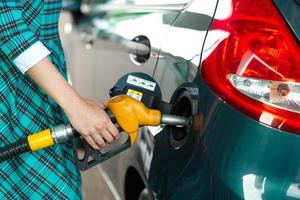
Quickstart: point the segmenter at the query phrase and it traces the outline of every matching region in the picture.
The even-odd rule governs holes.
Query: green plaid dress
[[[55,125],[68,122],[65,115],[57,104],[25,74],[25,76],[13,63],[14,59],[36,42],[41,41],[48,49],[52,53],[48,56],[60,72],[66,79],[66,70],[64,57],[58,31],[58,20],[61,8],[61,0],[0,0],[0,99],[0,147],[5,146],[32,133],[51,127]],[[79,172],[73,162],[75,154],[75,144],[71,142],[67,144],[55,145],[50,148],[32,153],[27,153],[5,162],[0,163],[0,199],[81,199],[81,181]]]

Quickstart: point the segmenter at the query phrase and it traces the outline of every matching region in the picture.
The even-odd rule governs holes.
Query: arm
[[[65,112],[74,128],[81,133],[81,134],[85,139],[92,147],[96,149],[100,149],[104,147],[106,142],[110,143],[119,137],[119,133],[116,127],[112,123],[106,114],[103,105],[95,102],[87,101],[81,98],[72,88],[56,69],[53,65],[48,59],[49,58],[45,58],[27,71],[27,73],[39,86],[45,90],[45,92],[55,100]],[[103,137],[105,140],[104,142]]]
[[[98,103],[86,101],[79,96],[63,78],[46,56],[50,53],[44,45],[35,38],[34,33],[28,28],[26,23],[22,20],[22,11],[18,9],[17,2],[19,1],[1,0],[0,3],[0,46],[1,50],[6,56],[10,60],[19,68],[22,73],[27,72],[29,76],[55,100],[64,110],[75,129],[78,130],[91,146],[97,149],[104,146],[104,142],[103,137],[107,142],[111,142],[118,137],[118,131],[108,118],[103,109],[103,105]]]

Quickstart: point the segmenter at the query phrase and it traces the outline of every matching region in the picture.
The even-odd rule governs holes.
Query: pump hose
[[[31,150],[27,140],[27,137],[16,142],[2,148],[0,148],[0,162],[2,162],[6,160],[10,159],[18,155],[22,154],[26,152],[31,152]]]
[[[21,139],[7,146],[0,148],[0,163],[7,160],[17,156],[24,153],[29,152],[35,151],[39,149],[39,147],[37,148],[32,148],[32,144],[37,144],[35,143],[30,143],[31,145],[29,145],[29,141],[31,139],[27,139],[31,136]],[[116,119],[111,111],[110,111],[106,108],[105,110],[108,116],[114,124],[115,122],[116,124]],[[47,139],[47,144],[49,143],[49,140],[48,139],[53,140],[50,130],[48,129],[50,131],[44,131],[40,132],[39,131],[40,135],[44,133],[47,134],[45,138]],[[80,137],[80,134],[71,126],[73,135],[69,139]],[[52,145],[50,141],[50,145],[42,146],[43,147],[51,146]],[[40,140],[37,141],[40,142]]]

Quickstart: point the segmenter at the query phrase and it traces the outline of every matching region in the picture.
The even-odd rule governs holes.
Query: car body
[[[107,92],[124,73],[139,71],[152,76],[161,89],[164,101],[172,103],[171,113],[194,118],[195,128],[188,131],[181,127],[144,127],[140,129],[139,137],[135,145],[101,165],[113,182],[120,199],[247,199],[300,199],[300,153],[300,138],[298,134],[299,118],[298,102],[286,94],[291,93],[297,96],[298,81],[297,74],[299,70],[300,6],[297,0],[280,1],[216,0],[168,0],[163,2],[138,0],[132,1],[109,1],[81,0],[80,12],[72,7],[75,21],[75,38],[81,38],[83,44],[76,44],[72,50],[72,55],[79,55],[72,59],[70,73],[74,87],[85,96],[97,100],[108,99]],[[145,57],[134,54],[128,46],[127,41],[142,41],[150,42],[151,52]],[[287,68],[274,67],[278,61]],[[84,73],[76,67],[85,67]],[[92,49],[85,51],[84,46]],[[90,61],[85,65],[86,60]]]

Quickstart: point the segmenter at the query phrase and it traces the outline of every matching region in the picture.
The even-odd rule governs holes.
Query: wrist
[[[57,100],[58,105],[67,113],[71,112],[74,108],[78,108],[79,105],[82,104],[83,100],[81,97],[81,96],[74,92],[73,94],[66,94],[62,96],[62,97]]]

